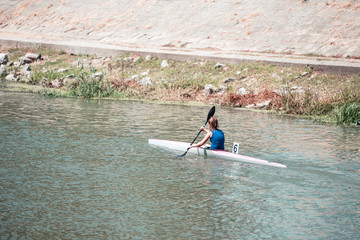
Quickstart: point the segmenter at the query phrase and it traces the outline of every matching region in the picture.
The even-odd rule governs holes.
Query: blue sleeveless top
[[[224,150],[224,146],[225,140],[224,133],[220,130],[216,129],[212,131],[212,138],[211,136],[210,140],[212,144],[210,148],[212,149],[223,150]]]

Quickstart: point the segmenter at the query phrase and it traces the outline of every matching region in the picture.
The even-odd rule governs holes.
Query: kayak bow
[[[284,168],[286,168],[286,165],[274,162],[270,162],[266,160],[259,159],[243,155],[237,154],[222,150],[214,150],[206,148],[199,147],[195,148],[191,148],[188,152],[193,154],[197,154],[201,156],[206,156],[223,159],[243,162],[263,165]],[[149,139],[149,144],[152,145],[178,151],[182,151],[186,150],[189,145],[189,143],[173,141],[154,139]]]

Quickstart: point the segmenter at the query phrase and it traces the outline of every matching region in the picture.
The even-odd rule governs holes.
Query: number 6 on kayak
[[[234,142],[232,150],[232,153],[238,154],[239,150],[239,143],[236,143]]]

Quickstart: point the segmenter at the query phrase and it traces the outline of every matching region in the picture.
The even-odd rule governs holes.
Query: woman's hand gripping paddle
[[[204,125],[203,126],[205,127],[211,117],[214,115],[215,111],[215,106],[213,106],[210,110],[208,114],[207,119]],[[202,130],[200,130],[192,142],[191,142],[190,146],[192,145],[200,134]],[[189,148],[188,148],[185,153],[176,157],[176,158],[180,158],[185,156],[189,150]]]

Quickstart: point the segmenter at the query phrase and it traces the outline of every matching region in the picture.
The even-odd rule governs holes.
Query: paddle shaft
[[[203,130],[200,130],[194,139],[191,143],[190,146],[193,145],[193,144],[198,137],[202,131]],[[208,121],[208,119],[203,126],[204,127],[205,127]]]
[[[194,139],[191,143],[190,146],[192,145],[200,134],[202,130],[200,130]],[[178,156],[178,157],[182,157],[186,155],[189,150],[189,147],[184,154]],[[203,126],[205,127],[208,121],[207,120]]]

